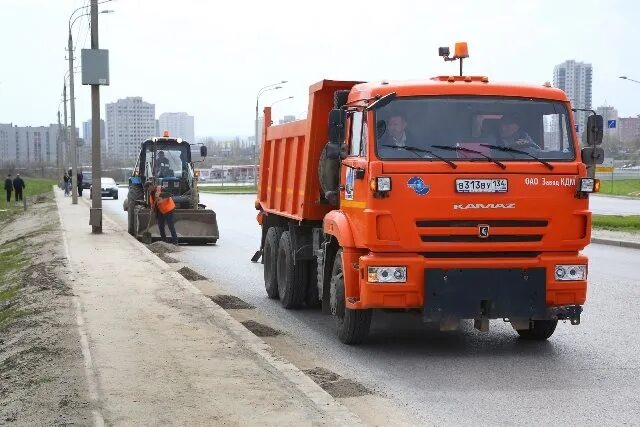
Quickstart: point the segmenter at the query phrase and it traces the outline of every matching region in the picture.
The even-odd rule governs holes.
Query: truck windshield
[[[464,97],[414,97],[398,98],[376,111],[376,154],[380,159],[401,160],[415,160],[419,158],[427,160],[439,160],[436,156],[452,160],[487,160],[487,156],[501,161],[518,160],[532,161],[532,157],[544,160],[575,160],[575,153],[568,112],[563,102],[522,98],[490,97],[484,96]],[[415,149],[432,151],[432,155]]]

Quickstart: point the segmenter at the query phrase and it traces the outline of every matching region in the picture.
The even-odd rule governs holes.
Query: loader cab
[[[144,181],[152,177],[155,179],[162,179],[181,180],[185,178],[189,178],[191,169],[191,158],[190,145],[182,140],[174,138],[154,138],[144,142],[140,154],[136,168]]]

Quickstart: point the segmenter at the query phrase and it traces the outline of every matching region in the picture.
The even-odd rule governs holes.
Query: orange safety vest
[[[159,198],[156,204],[155,198],[151,192],[150,197],[150,202],[152,206],[155,203],[160,213],[166,214],[172,211],[176,208],[175,202],[173,201],[172,197],[164,198]]]

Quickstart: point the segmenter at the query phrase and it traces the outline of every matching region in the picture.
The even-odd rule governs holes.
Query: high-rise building
[[[284,118],[279,120],[279,124],[284,124],[292,122],[296,120],[296,117],[293,115],[285,115],[282,117]]]
[[[0,164],[6,165],[11,164],[22,166],[26,166],[36,164],[54,164],[57,162],[58,150],[58,138],[59,128],[57,124],[52,124],[48,126],[19,126],[11,124],[0,124]]]
[[[183,139],[190,143],[195,143],[194,128],[194,117],[184,112],[168,112],[160,114],[158,122],[160,134],[166,130],[168,131],[170,136]]]
[[[132,160],[138,155],[142,142],[147,139],[155,136],[156,123],[155,116],[155,105],[150,103],[144,102],[141,97],[128,97],[109,104],[105,105],[106,116],[106,155],[112,160],[118,160],[127,161]]]
[[[564,91],[571,101],[573,108],[591,109],[592,101],[592,65],[582,62],[577,62],[574,60],[568,60],[561,64],[555,66],[553,82],[554,86]],[[578,133],[583,132],[586,122],[587,112],[578,111],[575,115],[576,123],[578,126]]]
[[[640,114],[636,117],[623,117],[619,118],[618,126],[619,128],[619,136],[620,140],[624,143],[630,143],[636,140],[640,140]]]

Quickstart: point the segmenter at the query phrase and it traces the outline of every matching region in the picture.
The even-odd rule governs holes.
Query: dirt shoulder
[[[65,282],[66,264],[62,243],[57,209],[51,192],[39,203],[30,205],[27,212],[16,214],[0,223],[0,424],[11,423],[28,425],[91,424],[91,409],[87,396],[87,390],[71,289]]]

